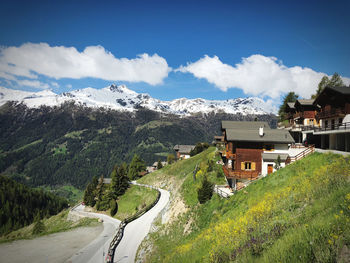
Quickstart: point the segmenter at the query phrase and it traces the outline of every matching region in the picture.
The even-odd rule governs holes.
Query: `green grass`
[[[118,201],[117,199],[118,207],[118,211],[115,217],[122,220],[132,215],[154,202],[157,197],[157,191],[153,189],[141,186],[131,185],[123,196],[122,195]]]
[[[79,139],[81,138],[81,134],[87,130],[88,129],[82,129],[84,130],[73,131],[68,133],[64,135],[64,137],[69,138],[74,138],[72,139],[76,138]]]
[[[24,150],[24,149],[34,145],[42,142],[44,140],[40,139],[35,141],[34,141],[30,143],[20,147],[14,150],[13,152],[20,152],[18,151]]]
[[[154,129],[163,126],[170,126],[174,124],[173,123],[168,121],[153,120],[155,121],[151,121],[143,125],[137,126],[135,130],[135,133],[143,129]]]
[[[142,179],[146,183],[157,183],[157,180],[162,180],[165,187],[169,186],[169,181],[182,182],[179,192],[187,205],[188,209],[169,224],[159,225],[159,231],[152,233],[150,239],[152,250],[147,256],[147,262],[333,262],[345,260],[346,255],[343,251],[350,246],[350,163],[348,158],[332,154],[313,154],[308,157],[253,183],[227,200],[221,199],[216,195],[207,203],[200,205],[196,201],[196,190],[197,182],[193,182],[192,171],[197,163],[205,163],[207,159],[213,158],[213,150],[210,149],[204,153],[161,170]]]
[[[68,215],[69,211],[67,209],[56,215],[46,219],[42,220],[45,226],[45,231],[39,235],[32,235],[32,231],[34,223],[28,226],[22,228],[0,237],[0,243],[12,241],[20,239],[31,239],[36,237],[65,231],[79,227],[92,226],[96,226],[100,224],[97,219],[89,218],[83,218],[75,222],[67,220]]]
[[[71,205],[73,205],[79,201],[81,201],[83,197],[84,191],[74,187],[74,186],[69,185],[65,185],[63,186],[46,186],[40,187],[47,191],[51,192],[56,195],[63,197],[67,199]]]

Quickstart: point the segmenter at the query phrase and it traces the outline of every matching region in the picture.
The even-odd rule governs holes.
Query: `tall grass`
[[[186,176],[182,189],[182,193],[189,206],[189,210],[171,224],[165,226],[158,232],[151,235],[155,247],[148,256],[148,262],[333,262],[344,260],[341,250],[350,245],[350,166],[348,158],[332,154],[321,154],[315,153],[306,158],[257,181],[227,200],[222,200],[215,195],[210,201],[202,205],[195,204],[192,191],[194,191],[191,175],[188,170],[189,164],[184,169]],[[200,156],[199,162],[209,158],[210,154],[206,152]],[[177,170],[181,177],[182,171],[181,166],[177,166]]]

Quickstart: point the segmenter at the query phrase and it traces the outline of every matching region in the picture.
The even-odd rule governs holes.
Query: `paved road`
[[[93,241],[85,247],[78,252],[73,255],[67,262],[78,263],[90,263],[88,262],[94,263],[105,262],[104,260],[108,250],[111,241],[116,231],[116,229],[119,225],[120,221],[106,215],[96,213],[88,212],[84,212],[84,206],[80,205],[73,210],[83,216],[95,217],[103,219],[103,226],[104,228],[101,234]]]
[[[161,192],[161,196],[157,204],[149,211],[139,218],[127,225],[124,231],[124,235],[115,252],[114,262],[123,263],[133,263],[135,260],[137,250],[142,241],[147,235],[150,229],[152,223],[159,213],[165,208],[169,201],[170,194],[167,190],[157,189]],[[87,246],[70,258],[67,262],[78,263],[96,263],[103,262],[103,255],[106,255],[108,248],[116,229],[119,225],[120,221],[105,215],[89,212],[84,212],[84,206],[80,205],[74,210],[82,215],[90,217],[92,216],[102,218],[104,221],[104,229],[100,236]],[[133,184],[137,184],[134,181]]]
[[[115,252],[114,262],[123,263],[133,263],[135,260],[137,250],[142,241],[147,235],[150,229],[151,225],[153,221],[157,216],[166,206],[168,204],[170,195],[168,191],[160,189],[157,189],[161,192],[161,196],[157,204],[150,210],[142,216],[134,221],[133,221],[126,226],[123,237]]]

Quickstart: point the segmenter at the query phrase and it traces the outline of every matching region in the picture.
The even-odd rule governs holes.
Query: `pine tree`
[[[37,214],[34,221],[35,221],[35,224],[32,230],[32,234],[35,235],[37,235],[45,231],[45,226],[40,217],[40,215],[38,212]]]
[[[129,166],[128,175],[128,176],[130,180],[134,180],[138,178],[140,172],[145,170],[146,168],[144,161],[136,154],[135,154]]]
[[[209,200],[210,200],[213,194],[213,183],[211,183],[208,179],[206,175],[205,174],[202,180],[200,188],[198,188],[197,193],[198,200],[201,205]]]
[[[284,121],[286,118],[286,111],[287,103],[294,102],[298,99],[299,96],[293,92],[290,92],[284,97],[283,102],[279,109],[278,116],[279,114],[280,121]]]
[[[114,199],[115,200],[120,196],[124,194],[126,190],[129,186],[129,179],[127,175],[126,163],[121,164],[123,165],[118,166],[116,165],[113,170],[111,176],[111,183],[109,188],[110,194],[110,199]]]
[[[110,215],[113,217],[118,211],[118,205],[116,201],[115,200],[111,200],[110,203]]]
[[[274,167],[277,171],[278,170],[281,168],[281,159],[280,155],[278,155],[277,160],[276,159]]]
[[[167,162],[168,164],[172,164],[175,160],[175,158],[174,154],[168,154],[167,158]]]

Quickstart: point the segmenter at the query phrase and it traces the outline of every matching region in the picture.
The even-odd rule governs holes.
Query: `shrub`
[[[213,183],[211,183],[208,179],[206,175],[205,175],[202,180],[200,188],[198,188],[197,193],[199,203],[202,204],[206,202],[211,199],[211,198],[213,194]]]
[[[116,201],[115,200],[111,200],[110,202],[110,206],[111,210],[110,211],[110,215],[113,217],[118,211],[118,205]]]

